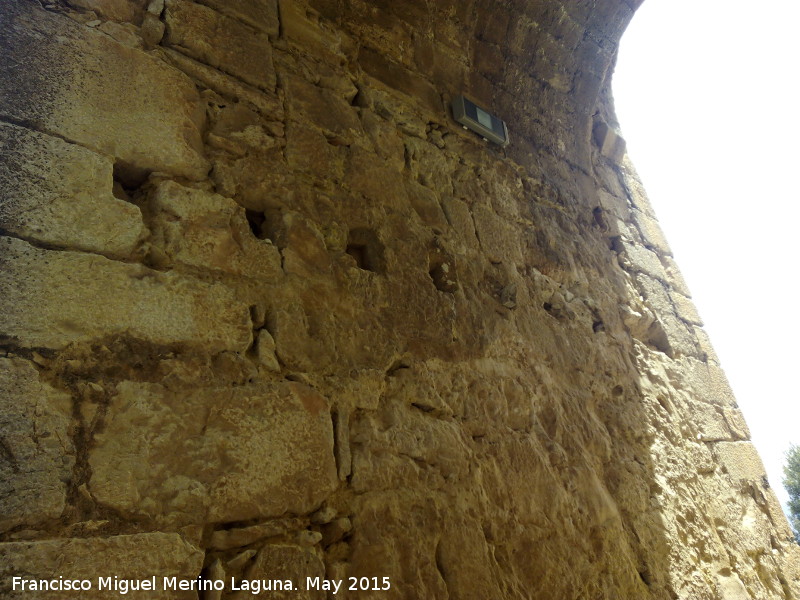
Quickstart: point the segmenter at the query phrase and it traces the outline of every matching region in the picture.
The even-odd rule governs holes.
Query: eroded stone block
[[[697,351],[696,341],[684,322],[680,320],[676,314],[669,295],[662,282],[640,273],[636,275],[637,288],[642,295],[646,304],[655,314],[667,337],[672,352],[687,355],[696,355]]]
[[[358,56],[359,63],[366,73],[390,88],[400,91],[413,98],[428,110],[438,114],[444,112],[443,102],[433,85],[423,78],[400,65],[389,60],[381,53],[369,48],[362,48]]]
[[[286,306],[280,308],[270,315],[269,322],[269,329],[274,337],[277,357],[287,368],[304,372],[311,372],[324,368],[331,363],[332,357],[323,344],[322,340],[312,334],[308,315],[302,305],[298,303],[291,303]]]
[[[627,201],[625,198],[609,193],[601,189],[598,192],[598,197],[600,205],[602,209],[611,213],[623,221],[628,219],[631,211]]]
[[[283,120],[283,107],[276,97],[261,90],[246,84],[241,80],[215,69],[171,48],[159,47],[160,52],[168,62],[205,86],[217,92],[232,102],[243,101],[253,105],[264,115],[271,119]],[[213,168],[210,176],[214,176]]]
[[[345,136],[349,138],[360,133],[362,128],[356,109],[332,91],[313,85],[298,77],[289,77],[287,81],[287,97],[290,117],[299,120],[309,120],[321,128],[337,135]]]
[[[94,252],[124,259],[132,254],[147,234],[138,206],[113,197],[113,164],[108,158],[63,140],[9,124],[0,124],[0,153],[3,157],[0,167],[0,228],[13,235],[50,245]]]
[[[21,240],[0,237],[0,295],[3,307],[0,311],[0,331],[20,344],[31,347],[60,348],[71,342],[86,341],[113,335],[127,335],[157,344],[187,343],[201,345],[209,352],[228,350],[245,351],[251,343],[252,327],[247,304],[236,298],[234,291],[218,284],[210,284],[171,273],[162,273],[139,265],[116,262],[100,256],[71,252],[58,252],[38,249]]]
[[[686,297],[691,298],[691,293],[675,261],[670,257],[666,256],[662,256],[662,262],[664,266],[667,277],[667,283],[675,290]]]
[[[735,439],[729,428],[722,412],[718,407],[712,404],[701,401],[691,400],[687,402],[692,423],[696,426],[697,432],[697,439],[705,442],[716,441],[732,441]]]
[[[308,10],[295,0],[279,0],[279,12],[282,35],[302,50],[331,63],[340,63],[345,59],[341,33],[333,30],[322,24],[317,15]]]
[[[280,516],[285,513],[304,514],[314,509],[339,484],[334,463],[332,420],[326,399],[311,389],[296,383],[196,390],[181,393],[165,390],[161,385],[122,382],[112,400],[102,432],[98,434],[89,461],[93,475],[88,488],[99,503],[131,515],[144,515],[169,523],[227,522]]]
[[[331,268],[331,258],[326,247],[324,237],[311,221],[307,220],[298,213],[288,211],[281,214],[280,231],[277,239],[278,245],[282,248],[284,260],[283,267],[287,273],[293,273],[305,278],[311,278],[329,272]]]
[[[448,223],[435,192],[428,188],[415,182],[407,181],[405,186],[410,201],[413,208],[424,224],[439,232],[443,232],[447,227]]]
[[[621,162],[622,180],[627,192],[632,205],[652,218],[657,218],[654,212],[647,193],[629,156],[626,153]]]
[[[520,251],[517,243],[512,228],[489,207],[484,204],[477,203],[471,208],[477,235],[481,246],[489,261],[496,263],[513,263],[520,260]]]
[[[664,234],[657,220],[640,211],[634,211],[634,220],[644,240],[646,245],[652,248],[662,255],[672,256],[672,252]]]
[[[658,255],[639,244],[626,240],[620,239],[616,245],[616,250],[620,253],[619,258],[621,266],[631,271],[641,273],[645,273],[661,281],[665,281],[667,277]]]
[[[244,209],[233,201],[220,195],[186,187],[171,181],[157,183],[150,196],[149,204],[153,212],[151,222],[152,238],[151,242],[161,248],[169,260],[193,266],[257,278],[272,279],[282,275],[280,252],[268,239],[259,239],[253,232],[248,224]]]
[[[733,407],[737,406],[734,396],[723,370],[718,365],[703,363],[693,359],[687,359],[686,366],[687,379],[692,389],[699,399],[725,407]]]
[[[68,4],[78,8],[93,11],[98,15],[115,21],[130,22],[134,20],[137,16],[141,16],[142,9],[148,0],[68,0]]]
[[[165,43],[170,46],[202,62],[219,69],[249,84],[268,91],[275,90],[276,77],[272,61],[272,48],[267,36],[250,28],[238,21],[204,6],[183,0],[168,0],[166,4],[166,19],[167,29]]]
[[[133,180],[138,180],[151,171],[160,171],[193,179],[204,179],[209,167],[202,155],[201,133],[205,116],[194,84],[184,75],[142,51],[121,45],[105,34],[82,26],[63,16],[42,10],[36,2],[13,2],[4,7],[0,17],[3,47],[8,50],[0,68],[0,116],[32,124],[35,129],[54,134],[116,159]]]
[[[750,481],[761,482],[762,477],[765,477],[765,471],[758,453],[753,445],[749,442],[720,442],[714,446],[720,463],[728,472],[734,480],[746,480]]]
[[[277,36],[279,32],[279,24],[277,0],[200,0],[200,4],[205,4],[223,13],[233,16],[258,29],[272,36]]]
[[[162,577],[173,577],[190,580],[198,577],[203,566],[204,553],[175,533],[145,533],[141,534],[85,539],[71,538],[54,540],[7,543],[0,544],[0,596],[10,600],[52,600],[56,598],[79,598],[87,600],[106,600],[117,595],[134,600],[193,600],[197,598],[197,591],[164,590]],[[92,585],[91,590],[75,592],[29,591],[12,591],[12,580],[14,576],[30,579],[89,579]],[[100,589],[99,577],[114,579],[114,575],[122,579],[149,579],[156,575],[156,585],[153,591],[129,592],[123,596],[116,589]]]
[[[702,326],[703,322],[692,300],[677,292],[671,291],[670,293],[670,297],[675,308],[677,315],[683,320],[690,324]]]
[[[297,546],[283,545],[267,545],[260,549],[252,564],[247,570],[245,575],[245,579],[275,579],[292,581],[300,590],[279,590],[270,592],[269,596],[276,599],[321,600],[327,597],[327,592],[321,589],[306,589],[307,578],[322,580],[325,575],[325,564],[312,552]]]
[[[65,505],[67,486],[75,460],[75,451],[70,435],[71,413],[72,407],[70,395],[40,381],[38,373],[31,363],[25,360],[0,358],[0,532],[19,525],[34,526],[46,520],[60,518]]]
[[[286,132],[287,142],[285,152],[287,164],[294,170],[308,172],[314,176],[320,177],[323,173],[329,176],[343,170],[343,152],[341,148],[328,143],[324,135],[311,127],[290,122]]]
[[[617,163],[621,163],[626,151],[626,142],[616,130],[604,122],[599,122],[594,125],[593,132],[594,138],[596,143],[600,149],[602,155]]]

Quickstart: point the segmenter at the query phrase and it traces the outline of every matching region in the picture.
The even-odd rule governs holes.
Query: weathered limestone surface
[[[113,589],[100,589],[97,578],[104,577],[139,580],[149,578],[156,572],[161,577],[175,577],[181,579],[193,579],[199,575],[203,565],[203,552],[176,534],[159,533],[114,536],[103,538],[73,538],[25,542],[0,543],[0,590],[4,598],[44,600],[55,597],[76,597],[97,600],[124,595]],[[91,591],[67,592],[37,591],[11,591],[11,576],[22,576],[26,579],[56,579],[60,576],[66,579],[91,579],[93,585]],[[197,592],[185,591],[165,591],[158,586],[154,591],[128,591],[123,597],[139,600],[152,599],[197,599]]]
[[[166,5],[166,36],[164,43],[175,48],[204,63],[217,68],[251,85],[268,90],[275,89],[275,74],[272,62],[272,47],[267,36],[256,32],[235,19],[227,17],[216,11],[186,0],[167,0]]]
[[[12,235],[51,246],[88,251],[123,259],[129,257],[138,249],[146,234],[141,212],[137,206],[114,197],[113,164],[108,158],[57,138],[8,124],[0,124],[0,151],[4,157],[0,168],[0,182],[2,197],[0,201],[0,228]]]
[[[800,598],[800,556],[667,241],[623,147],[608,90],[618,40],[639,1],[473,0],[251,0],[18,0],[0,8],[0,378],[0,595],[10,598],[9,577],[85,576],[290,579],[298,589],[264,592],[275,599],[333,597],[305,587],[306,578],[388,577],[390,590],[337,593],[336,598],[792,600]],[[512,144],[493,147],[452,121],[448,102],[462,92],[508,121]],[[253,597],[227,587],[198,596],[206,600]],[[162,590],[138,598],[198,598]]]
[[[34,365],[24,360],[3,358],[0,362],[0,449],[0,530],[4,531],[20,525],[38,526],[48,521],[55,521],[62,515],[67,499],[67,488],[75,461],[75,449],[69,432],[72,403],[69,394],[41,382]]]
[[[119,44],[104,34],[48,12],[36,11],[37,2],[23,0],[19,2],[5,2],[3,8],[4,46],[6,52],[0,74],[4,84],[0,93],[0,117],[28,124],[39,130],[85,146],[97,152],[113,156],[128,173],[129,178],[138,179],[152,171],[164,171],[194,179],[202,179],[209,168],[202,155],[201,129],[204,117],[196,90],[189,79],[142,51]]]
[[[157,259],[164,264],[178,263],[188,267],[217,270],[234,274],[274,281],[281,275],[281,256],[276,246],[268,239],[260,239],[252,235],[246,217],[245,209],[231,199],[199,190],[185,187],[171,181],[164,181],[155,185],[146,208],[152,216],[150,224],[152,246],[161,250]]]
[[[333,491],[337,484],[330,410],[324,398],[311,389],[296,383],[207,389],[187,397],[179,391],[167,391],[159,384],[120,383],[105,415],[101,432],[95,436],[95,446],[89,453],[90,480],[89,491],[97,502],[131,516],[146,516],[156,520],[165,517],[178,524],[245,521],[255,518],[278,517],[285,513],[307,514]]]
[[[0,239],[0,290],[7,308],[0,316],[0,327],[6,337],[28,346],[58,349],[70,343],[121,334],[144,339],[156,344],[200,344],[209,350],[246,350],[251,341],[251,323],[247,305],[236,299],[230,290],[222,286],[182,277],[173,273],[161,273],[136,264],[125,264],[91,254],[42,250],[17,239],[8,237]],[[209,314],[215,315],[213,322],[206,322]]]

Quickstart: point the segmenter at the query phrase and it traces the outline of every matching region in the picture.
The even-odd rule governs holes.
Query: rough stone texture
[[[281,273],[281,255],[269,239],[259,239],[253,236],[246,218],[245,210],[231,199],[199,190],[184,187],[171,181],[166,181],[157,184],[152,190],[148,204],[152,236],[150,242],[159,252],[159,260],[164,264],[179,263],[188,267],[215,270],[275,281]]]
[[[56,597],[78,597],[93,600],[121,596],[137,600],[153,599],[186,600],[197,598],[197,592],[181,591],[164,591],[159,583],[154,591],[131,591],[123,595],[115,590],[99,590],[97,578],[117,576],[121,579],[145,579],[157,574],[161,577],[176,577],[182,579],[193,579],[199,576],[203,563],[203,551],[175,534],[161,533],[146,533],[135,535],[125,535],[102,538],[48,540],[27,542],[0,543],[0,591],[4,598],[19,600],[25,599],[44,600]],[[79,592],[11,591],[11,575],[31,579],[52,579],[61,576],[65,579],[92,579],[92,590]]]
[[[271,91],[275,86],[275,74],[272,64],[271,46],[266,35],[258,34],[236,20],[225,16],[213,10],[185,0],[167,0],[166,5],[166,34],[165,45],[171,46],[206,64],[213,66],[251,85]]]
[[[60,554],[94,575],[124,552],[132,568],[223,577],[290,578],[300,588],[306,576],[391,578],[390,591],[342,592],[335,597],[415,598],[785,600],[800,598],[800,554],[748,438],[749,433],[620,136],[608,89],[617,42],[639,1],[472,0],[439,2],[366,0],[167,1],[78,0],[58,3],[23,0],[3,6],[0,116],[4,155],[0,234],[0,334],[12,394],[3,412],[0,452],[13,500],[5,505],[1,568],[14,573],[47,574]],[[446,108],[455,93],[465,93],[507,121],[513,142],[502,150],[454,124]],[[206,600],[250,597],[228,589],[203,596]],[[323,597],[299,588],[270,597]]]
[[[325,575],[325,565],[314,553],[300,547],[284,545],[267,545],[262,548],[255,557],[252,564],[245,573],[245,577],[249,579],[288,579],[298,584],[301,589],[293,591],[280,591],[271,593],[269,597],[285,600],[295,598],[301,600],[322,600],[328,596],[324,590],[309,590],[305,589],[307,577],[323,579]],[[240,600],[253,595],[244,593],[232,597]]]
[[[235,17],[252,26],[267,33],[272,37],[277,37],[280,25],[278,15],[278,0],[202,0],[201,4],[205,4],[221,12]]]
[[[196,179],[203,179],[209,168],[202,156],[201,130],[204,119],[196,90],[187,78],[141,51],[118,44],[107,36],[66,19],[37,9],[41,5],[30,0],[5,3],[2,18],[6,54],[1,66],[0,77],[4,83],[0,97],[0,117],[31,124],[35,129],[61,137],[111,157],[123,166],[129,179],[135,181],[153,170]]]
[[[70,437],[71,399],[69,395],[40,381],[37,371],[32,364],[21,359],[1,358],[0,363],[0,472],[0,532],[20,525],[35,526],[60,518],[67,500],[67,484],[70,480],[75,460],[75,449]]]
[[[199,344],[209,351],[246,350],[252,340],[250,316],[247,305],[240,301],[225,287],[183,277],[173,273],[163,273],[138,265],[121,263],[90,254],[41,250],[17,239],[5,237],[0,239],[0,291],[7,308],[0,315],[0,328],[6,338],[27,346],[58,349],[72,342],[123,334],[159,345],[180,344]],[[214,315],[213,321],[208,322],[208,315]]]
[[[67,143],[60,139],[8,124],[0,124],[0,152],[4,156],[0,168],[0,228],[9,234],[51,246],[94,252],[117,258],[127,258],[135,252],[147,234],[139,207],[114,197],[113,163],[108,159],[77,145]]]
[[[217,388],[187,394],[179,389],[167,391],[161,385],[124,382],[118,385],[88,459],[92,474],[88,487],[95,501],[127,515],[158,520],[165,516],[181,525],[232,522],[278,517],[286,512],[307,514],[337,487],[331,415],[325,399],[301,384],[247,386],[233,389]]]

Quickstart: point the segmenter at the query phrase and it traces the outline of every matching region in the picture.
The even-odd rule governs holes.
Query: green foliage
[[[789,495],[789,499],[788,506],[790,515],[789,520],[795,535],[797,542],[800,543],[800,446],[792,445],[786,454],[787,461],[784,467],[784,475],[783,484]]]

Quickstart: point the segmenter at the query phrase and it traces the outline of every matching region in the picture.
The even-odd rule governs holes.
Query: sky
[[[784,506],[788,497],[782,485],[784,454],[792,443],[800,445],[800,389],[794,376],[800,376],[800,330],[798,264],[800,257],[800,84],[800,48],[796,31],[800,16],[799,0],[645,0],[622,39],[613,85],[617,114],[630,156],[639,173],[748,424],[774,490]]]

